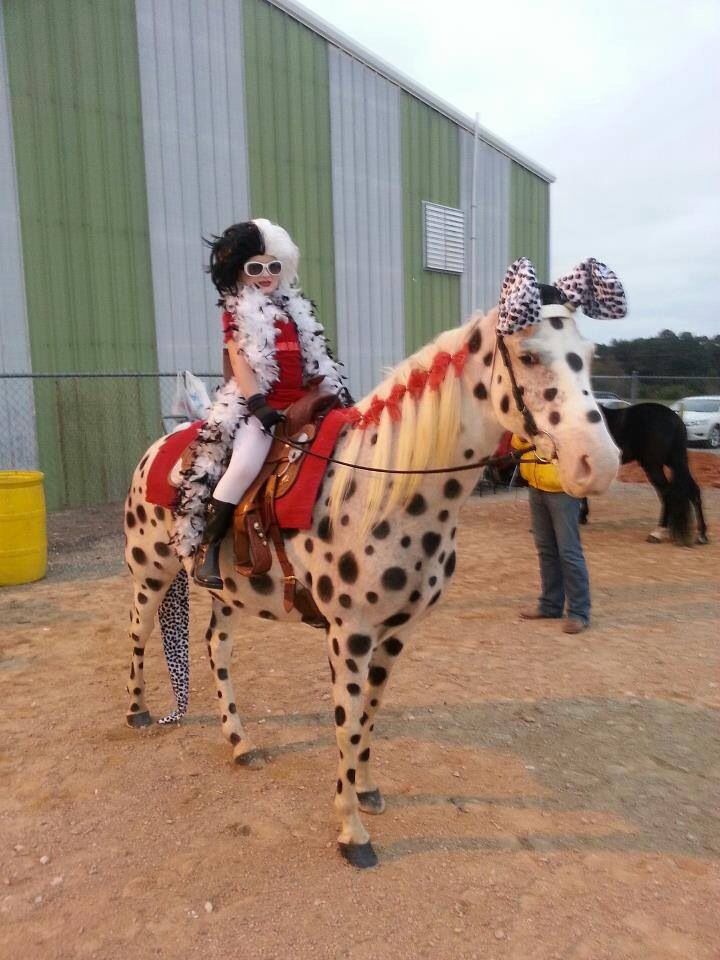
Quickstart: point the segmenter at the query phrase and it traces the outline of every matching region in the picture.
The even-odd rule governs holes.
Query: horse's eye
[[[531,366],[535,365],[539,363],[539,358],[535,355],[531,353],[522,353],[519,358],[522,363],[527,366]]]

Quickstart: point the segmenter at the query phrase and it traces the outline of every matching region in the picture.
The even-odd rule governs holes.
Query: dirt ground
[[[593,629],[571,638],[554,623],[520,624],[516,611],[537,595],[537,573],[524,492],[472,498],[459,531],[458,572],[451,589],[399,660],[378,725],[374,757],[388,804],[384,816],[366,819],[381,863],[375,870],[358,872],[338,858],[332,809],[335,755],[324,639],[313,629],[252,620],[236,645],[233,672],[239,704],[252,734],[272,757],[261,771],[235,767],[221,734],[203,644],[207,599],[195,596],[202,614],[193,620],[191,717],[180,727],[130,731],[124,724],[129,583],[121,565],[120,506],[51,518],[51,574],[43,583],[0,591],[0,729],[0,956],[5,960],[168,958],[414,960],[717,960],[720,881],[720,693],[717,655],[720,557],[720,489],[704,490],[712,543],[691,549],[644,542],[658,515],[657,500],[648,485],[616,484],[609,495],[594,502],[591,523],[582,531],[593,584]],[[157,716],[172,704],[158,635],[146,655],[150,707]]]

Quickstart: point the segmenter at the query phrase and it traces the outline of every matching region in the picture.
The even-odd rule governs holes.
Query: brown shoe
[[[562,626],[562,631],[567,634],[577,634],[587,629],[589,625],[578,619],[570,617],[564,620]]]
[[[554,616],[542,613],[538,608],[528,608],[519,611],[520,619],[525,620],[554,619],[559,619],[561,616]]]

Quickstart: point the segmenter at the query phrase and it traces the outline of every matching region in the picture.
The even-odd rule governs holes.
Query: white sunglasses
[[[250,261],[245,264],[244,271],[249,277],[259,277],[265,273],[271,276],[279,276],[282,270],[282,263],[276,259],[267,263],[256,261]]]

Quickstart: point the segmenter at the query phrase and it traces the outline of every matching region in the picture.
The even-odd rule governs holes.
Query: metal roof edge
[[[476,128],[475,121],[421,85],[305,7],[293,0],[265,0],[286,13],[336,46],[445,116],[474,136]],[[477,135],[481,140],[527,169],[548,183],[556,182],[555,176],[482,126],[477,125]]]

